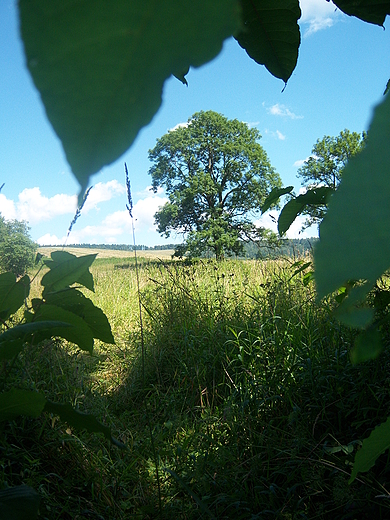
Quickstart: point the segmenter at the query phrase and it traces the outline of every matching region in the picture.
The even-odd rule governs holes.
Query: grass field
[[[9,485],[28,484],[38,490],[42,498],[40,519],[101,519],[108,520],[145,519],[353,519],[390,517],[388,455],[384,454],[369,473],[363,474],[349,487],[348,483],[354,456],[366,435],[390,413],[389,354],[384,352],[379,361],[352,367],[348,355],[355,333],[332,319],[332,299],[316,304],[313,282],[305,283],[304,272],[294,276],[290,261],[232,261],[187,263],[155,260],[141,262],[139,275],[143,325],[141,334],[136,277],[133,261],[124,256],[118,260],[105,256],[91,267],[95,282],[95,293],[89,296],[108,316],[116,342],[115,346],[96,342],[92,356],[62,341],[25,350],[13,376],[21,386],[43,390],[49,399],[68,402],[111,426],[113,435],[126,445],[125,451],[117,448],[98,435],[74,430],[48,414],[36,420],[20,418],[1,427],[0,479]]]
[[[93,248],[84,248],[66,247],[65,250],[72,254],[79,256],[96,253],[98,259],[109,258],[116,258],[120,259],[127,258],[134,258],[134,253],[128,251]],[[137,251],[137,256],[140,258],[153,259],[157,260],[158,259],[166,260],[171,258],[175,250],[145,250],[143,251]],[[52,251],[61,250],[63,249],[60,247],[39,247],[37,251],[46,256],[50,256]]]

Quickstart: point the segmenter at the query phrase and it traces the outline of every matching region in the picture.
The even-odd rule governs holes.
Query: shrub
[[[29,235],[29,228],[26,222],[14,220],[7,221],[0,215],[0,272],[5,272],[9,271],[13,272],[16,276],[20,276],[26,273],[27,269],[33,265],[35,255],[37,248],[37,244],[33,242]]]

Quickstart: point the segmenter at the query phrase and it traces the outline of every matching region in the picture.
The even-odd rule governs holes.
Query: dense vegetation
[[[104,438],[73,429],[49,413],[36,420],[20,418],[1,425],[1,480],[11,486],[26,483],[38,490],[42,498],[40,518],[83,519],[222,518],[305,518],[309,519],[388,518],[386,455],[380,459],[372,470],[348,486],[354,456],[367,432],[387,416],[389,355],[386,351],[378,361],[352,367],[348,355],[355,333],[332,318],[333,299],[316,305],[314,287],[292,261],[200,261],[192,263],[140,261],[140,281],[143,310],[143,341],[140,330],[134,261],[124,258],[103,260],[91,268],[95,283],[94,303],[109,317],[116,345],[97,343],[92,356],[65,342],[56,341],[27,349],[10,374],[3,368],[3,389],[22,376],[22,387],[42,391],[47,399],[73,403],[81,411],[91,413],[111,427],[114,435],[128,447],[125,451],[110,446]],[[38,292],[38,278],[32,286],[32,297]]]
[[[29,235],[29,228],[26,222],[14,220],[6,220],[0,215],[0,273],[9,271],[15,274],[15,276],[20,276],[26,273],[28,268],[34,264],[35,255],[37,248],[37,244],[33,241]]]

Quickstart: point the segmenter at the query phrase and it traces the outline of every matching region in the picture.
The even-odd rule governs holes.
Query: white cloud
[[[257,127],[260,123],[259,121],[251,122],[247,122],[243,121],[249,128],[253,128]]]
[[[156,227],[154,224],[154,215],[158,210],[162,206],[169,200],[165,197],[162,197],[157,195],[153,195],[144,199],[140,199],[135,205],[133,209],[134,218],[137,220],[136,230],[138,228],[146,228],[151,231],[155,231]]]
[[[264,129],[264,134],[269,135],[274,138],[276,139],[283,140],[283,142],[286,138],[287,137],[278,130],[274,131],[268,129]]]
[[[101,202],[109,201],[116,196],[120,195],[126,192],[125,186],[121,184],[116,180],[112,180],[105,183],[100,182],[93,186],[88,195],[88,197],[83,208],[82,213],[88,213],[92,209],[99,209],[97,205]]]
[[[35,187],[33,188],[25,188],[18,196],[18,201],[14,203],[15,211],[15,216],[12,218],[16,218],[19,220],[25,220],[31,224],[35,224],[42,221],[49,220],[56,216],[75,212],[77,204],[77,196],[75,195],[58,194],[49,198],[43,195],[42,194],[39,187]]]
[[[320,158],[319,157],[313,154],[304,159],[298,160],[294,162],[293,166],[297,167],[298,168],[302,167],[310,158],[316,159]]]
[[[120,210],[106,216],[99,225],[90,225],[80,229],[73,229],[66,243],[76,244],[81,243],[105,243],[132,242],[132,222],[127,210]],[[143,239],[143,233],[157,232],[154,223],[154,213],[169,199],[156,195],[150,195],[137,201],[133,208],[134,222],[137,243],[146,243]],[[54,235],[46,234],[36,241],[41,245],[63,245],[67,237],[59,238]]]
[[[37,242],[40,246],[50,245],[55,246],[60,246],[64,244],[66,237],[64,237],[60,239],[55,235],[50,235],[50,233],[47,233],[38,239]]]
[[[184,128],[188,127],[190,123],[188,122],[182,122],[180,123],[179,123],[172,128],[168,129],[168,132],[172,132],[180,128]]]
[[[67,214],[74,215],[77,207],[77,195],[57,194],[52,197],[48,197],[42,194],[39,187],[27,188],[19,193],[17,202],[7,199],[5,195],[0,194],[0,213],[8,220],[12,219],[25,220],[31,225],[50,220],[58,216]],[[111,200],[114,197],[123,194],[127,189],[117,181],[113,180],[106,183],[99,183],[91,189],[86,202],[82,211],[85,214],[94,209],[99,210],[99,203]]]
[[[305,163],[307,159],[300,159],[302,160],[298,160],[294,162],[293,166],[298,168],[302,167]]]
[[[299,22],[305,27],[304,36],[308,36],[318,31],[331,27],[337,20],[340,17],[341,13],[332,2],[321,0],[300,0],[300,5],[302,13],[301,18]]]
[[[16,210],[14,201],[6,198],[5,194],[0,194],[0,214],[7,220],[11,220],[16,219]]]
[[[272,106],[267,108],[267,112],[272,115],[283,117],[288,117],[292,119],[302,119],[303,117],[304,116],[293,114],[295,113],[291,112],[289,108],[282,104],[276,103],[276,104]]]

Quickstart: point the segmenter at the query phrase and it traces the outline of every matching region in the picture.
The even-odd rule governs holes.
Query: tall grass
[[[360,476],[352,486],[347,485],[354,454],[371,429],[389,414],[389,356],[386,351],[379,361],[351,367],[348,354],[354,335],[331,318],[332,300],[316,304],[313,284],[303,284],[303,273],[293,277],[288,262],[199,261],[195,263],[165,262],[142,263],[140,271],[141,300],[143,307],[145,347],[145,379],[142,375],[141,348],[135,274],[131,262],[100,261],[93,269],[96,291],[94,301],[108,316],[117,342],[113,347],[98,343],[92,357],[63,342],[25,352],[25,384],[44,390],[49,396],[67,400],[105,421],[128,447],[125,452],[111,447],[99,437],[73,431],[50,416],[39,421],[19,420],[2,427],[2,479],[13,485],[24,482],[34,486],[44,496],[41,518],[87,518],[124,519],[130,518],[307,519],[389,518],[387,455],[382,457],[371,472]],[[161,506],[154,464],[158,462]]]

